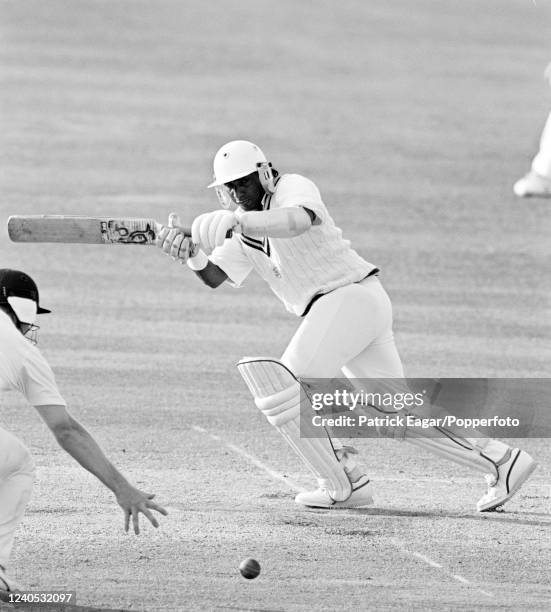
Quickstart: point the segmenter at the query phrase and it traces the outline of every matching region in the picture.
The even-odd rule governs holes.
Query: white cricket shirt
[[[32,344],[21,334],[7,314],[0,309],[0,391],[13,390],[20,391],[32,406],[56,405],[67,406],[59,391],[51,368],[37,347]]]
[[[303,314],[313,297],[359,281],[375,270],[375,266],[362,258],[352,249],[348,240],[343,239],[341,229],[336,226],[321,198],[318,188],[311,180],[296,174],[284,174],[276,178],[275,193],[267,195],[262,200],[264,210],[288,207],[304,207],[313,211],[317,217],[316,224],[299,236],[291,238],[253,238],[240,234],[235,234],[212,252],[209,259],[223,270],[233,286],[240,287],[253,269],[267,282],[274,293],[281,299],[287,310],[299,316]],[[237,215],[243,212],[238,208]]]

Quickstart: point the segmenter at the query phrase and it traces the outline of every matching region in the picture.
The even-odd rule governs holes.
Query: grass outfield
[[[378,265],[394,304],[396,340],[409,377],[551,377],[549,331],[549,200],[516,200],[511,184],[527,170],[550,106],[551,94],[541,75],[549,57],[550,5],[522,0],[347,2],[164,1],[21,0],[0,5],[0,226],[10,214],[85,214],[165,217],[174,209],[186,220],[217,205],[209,191],[212,155],[225,141],[242,137],[258,142],[279,170],[303,173],[316,181],[333,216],[363,256]],[[225,286],[214,293],[158,251],[150,248],[12,244],[0,229],[0,266],[24,269],[38,281],[44,305],[55,312],[41,321],[40,347],[52,365],[71,410],[91,430],[117,465],[171,511],[158,531],[145,525],[140,538],[124,534],[118,506],[106,490],[59,449],[33,410],[12,393],[0,399],[0,421],[29,445],[38,466],[36,489],[13,553],[13,575],[32,590],[75,590],[78,606],[130,610],[364,610],[549,609],[551,458],[548,440],[521,441],[541,466],[503,514],[477,515],[473,508],[485,485],[481,477],[387,439],[361,441],[362,458],[375,483],[376,505],[363,511],[304,511],[293,504],[295,488],[311,486],[309,474],[255,408],[233,364],[244,355],[281,355],[297,324],[257,278],[239,292]],[[237,573],[238,563],[249,555],[261,561],[262,574],[248,582]]]

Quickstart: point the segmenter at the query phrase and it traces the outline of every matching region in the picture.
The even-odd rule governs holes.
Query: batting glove
[[[237,217],[232,211],[226,210],[218,210],[209,213],[205,213],[196,217],[192,224],[192,239],[193,243],[198,244],[207,252],[211,252],[215,248],[222,245],[229,230],[233,230],[239,223]]]
[[[175,212],[169,215],[168,225],[162,229],[157,238],[156,245],[175,260],[183,264],[187,262],[189,257],[194,255],[196,249],[193,244],[190,238],[185,236],[183,229],[180,226],[180,221],[179,217]]]

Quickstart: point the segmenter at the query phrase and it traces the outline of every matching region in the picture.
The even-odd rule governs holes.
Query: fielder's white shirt
[[[21,334],[7,314],[0,309],[0,391],[15,390],[20,391],[32,406],[58,405],[67,406],[59,391],[51,368],[37,347],[32,344]]]
[[[236,233],[213,251],[209,259],[224,271],[233,286],[240,287],[253,269],[267,282],[272,290],[281,300],[288,311],[301,316],[315,295],[327,293],[335,289],[361,280],[374,270],[375,266],[362,258],[352,249],[348,240],[343,239],[341,230],[335,224],[322,200],[318,187],[310,180],[298,174],[284,174],[276,178],[275,193],[267,195],[262,200],[264,210],[288,207],[306,207],[317,215],[316,224],[299,236],[292,238],[252,238]],[[238,208],[237,215],[243,212]]]

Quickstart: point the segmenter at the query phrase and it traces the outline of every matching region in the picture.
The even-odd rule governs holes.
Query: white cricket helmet
[[[257,172],[262,186],[267,194],[275,191],[272,166],[261,149],[254,143],[243,140],[235,140],[227,143],[220,148],[216,154],[213,161],[214,181],[208,185],[208,188],[215,188],[221,204],[225,208],[229,208],[235,204],[225,185],[230,182]]]

